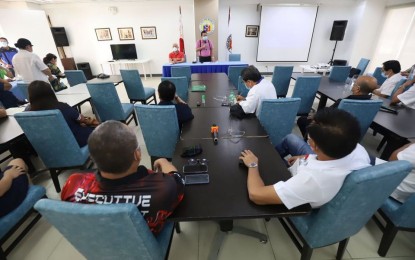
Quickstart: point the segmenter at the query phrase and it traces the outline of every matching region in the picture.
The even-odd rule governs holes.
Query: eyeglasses
[[[207,165],[208,161],[207,159],[192,159],[194,158],[190,159],[189,158],[188,163],[190,165]]]

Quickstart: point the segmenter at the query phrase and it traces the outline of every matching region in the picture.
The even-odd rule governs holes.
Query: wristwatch
[[[255,162],[250,162],[252,163],[248,164],[248,168],[254,168],[258,167],[258,164]]]

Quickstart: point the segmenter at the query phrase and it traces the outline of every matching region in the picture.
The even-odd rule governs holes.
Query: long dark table
[[[231,66],[245,66],[249,65],[245,62],[237,61],[226,61],[224,62],[218,62],[190,63],[190,62],[175,64],[165,64],[162,69],[163,77],[170,77],[171,75],[171,67],[188,66],[190,66],[192,74],[193,73],[227,73],[228,71],[228,67]]]

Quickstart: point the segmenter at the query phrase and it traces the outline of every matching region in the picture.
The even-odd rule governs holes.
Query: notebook
[[[194,92],[205,92],[206,90],[206,85],[195,85],[191,87],[191,91]]]

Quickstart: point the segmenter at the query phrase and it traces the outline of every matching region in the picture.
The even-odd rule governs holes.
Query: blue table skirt
[[[163,65],[163,77],[171,77],[171,67],[174,66],[190,66],[191,68],[191,72],[194,73],[225,73],[227,74],[229,65],[230,66],[248,66],[248,64],[243,62],[237,61],[233,62],[216,62],[194,63],[187,63],[173,64],[169,64]]]

